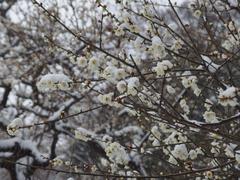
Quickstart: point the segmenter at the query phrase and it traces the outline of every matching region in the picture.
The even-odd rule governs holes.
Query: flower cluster
[[[102,94],[98,95],[98,99],[102,104],[106,104],[110,105],[113,101],[113,99],[114,93],[110,93],[106,94]]]
[[[63,160],[58,157],[57,157],[53,159],[49,162],[51,163],[53,167],[55,167],[63,165]]]
[[[63,74],[47,74],[43,76],[42,76],[40,80],[37,84],[38,89],[43,92],[47,91],[58,90],[62,90],[67,91],[65,90],[70,90],[72,86],[72,80],[70,80],[70,78]]]
[[[166,74],[166,71],[172,68],[173,68],[173,64],[168,60],[163,60],[162,62],[158,62],[157,64],[158,65],[152,68],[152,69],[155,73],[156,71],[157,76],[162,76]]]
[[[198,81],[196,76],[191,76],[191,72],[187,71],[182,74],[184,76],[181,79],[183,80],[181,81],[183,86],[186,88],[191,88],[196,96],[199,96],[201,92],[201,91],[198,87],[197,83]]]
[[[102,77],[109,81],[114,83],[122,79],[124,79],[127,75],[127,71],[126,73],[125,69],[121,68],[117,68],[113,65],[112,64],[106,67],[101,75],[102,75]]]
[[[158,36],[154,36],[153,38],[152,36],[152,45],[149,47],[149,51],[153,54],[154,58],[163,58],[165,57],[167,53],[166,54],[165,46],[162,42],[160,38]]]
[[[237,96],[238,89],[237,88],[232,86],[233,87],[228,87],[227,89],[223,91],[224,90],[220,90],[220,93],[218,97],[219,101],[220,104],[224,106],[233,106],[233,107],[239,104],[236,96]]]
[[[136,94],[137,96],[137,89],[140,85],[140,82],[138,78],[136,77],[131,77],[133,78],[129,78],[127,81],[127,85],[128,83],[127,88],[127,94],[135,96]]]
[[[106,155],[108,156],[110,160],[117,164],[123,165],[127,165],[129,161],[130,160],[128,155],[123,146],[122,146],[118,143],[116,142],[112,142],[114,143],[108,143],[105,148]]]
[[[79,127],[78,127],[76,131],[75,129],[75,138],[79,140],[85,141],[86,142],[90,140],[91,140],[92,136],[93,136],[90,132],[83,128]]]

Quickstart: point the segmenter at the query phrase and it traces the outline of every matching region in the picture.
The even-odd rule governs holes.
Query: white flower
[[[180,78],[183,80],[181,81],[183,86],[186,88],[192,87],[191,88],[196,96],[199,96],[201,92],[202,91],[198,88],[197,84],[197,80],[198,81],[196,76],[191,76],[187,77],[184,77]],[[185,72],[181,75],[186,76],[190,75],[192,74],[188,71]]]
[[[235,27],[233,21],[230,21],[228,24],[228,28],[232,31],[236,30],[235,29]]]
[[[232,86],[233,87],[228,87],[226,90],[222,91],[220,91],[220,93],[218,97],[219,101],[220,104],[224,106],[233,106],[233,107],[239,104],[237,101],[236,95],[238,90],[238,89]]]
[[[104,95],[100,94],[98,97],[98,99],[102,104],[106,104],[111,105],[112,103],[114,93],[109,93],[107,94],[102,94]]]
[[[75,138],[80,140],[83,141],[87,142],[87,141],[91,140],[91,139],[93,135],[94,134],[92,134],[87,130],[83,128],[79,127],[78,126],[77,130],[74,131],[75,135]]]
[[[77,64],[79,67],[83,67],[87,66],[87,62],[88,64],[86,57],[84,56],[80,56],[82,57],[77,57],[77,61],[76,59]]]
[[[122,80],[123,81],[119,81],[117,84],[117,90],[121,93],[125,92],[127,88],[127,83],[126,82]]]
[[[204,102],[204,107],[209,111],[213,104],[213,103],[210,99],[206,99],[205,104]]]
[[[199,96],[201,92],[201,89],[199,89],[196,83],[193,83],[191,86],[191,88],[196,96]]]
[[[7,127],[7,131],[9,135],[14,136],[18,133],[18,131],[19,127],[23,126],[23,122],[21,118],[17,118],[13,120]]]
[[[225,151],[225,155],[231,158],[235,157],[234,156],[234,148],[238,147],[237,146],[237,145],[230,143],[229,146],[228,144],[224,150]]]
[[[54,167],[58,166],[61,166],[63,163],[63,161],[58,157],[54,158],[52,161],[51,159],[51,163]]]
[[[195,76],[191,76],[191,72],[190,71],[186,71],[181,75],[184,77],[181,77],[182,81],[182,85],[186,88],[188,88],[192,86],[192,84],[196,83],[197,81],[197,77]]]
[[[201,147],[197,148],[196,149],[197,154],[205,155],[204,154],[204,153],[201,148]]]
[[[205,111],[203,115],[204,118],[207,123],[215,123],[220,122],[217,120],[216,113],[212,111]]]
[[[74,178],[70,177],[66,180],[76,180]]]
[[[58,83],[57,87],[62,90],[64,91],[69,90],[70,86],[71,87],[70,83],[71,85],[71,82],[68,82],[62,81]]]
[[[162,45],[161,39],[157,36],[153,36],[152,39],[152,46],[157,47]]]
[[[168,159],[168,163],[169,162],[175,165],[178,165],[178,163],[176,159],[171,155],[170,154],[170,158]]]
[[[212,145],[211,152],[212,153],[216,156],[219,155],[220,151],[220,147],[219,142],[214,141],[210,144]]]
[[[47,74],[43,76],[42,76],[39,82],[37,82],[37,86],[39,90],[43,92],[46,91],[50,91],[59,89],[62,90],[69,90],[71,87],[72,81],[66,75],[62,74]]]
[[[199,18],[201,15],[202,14],[200,10],[195,10],[197,11],[194,11],[193,15],[197,18]]]
[[[128,84],[127,90],[127,94],[135,96],[136,94],[137,96],[137,90],[136,90],[140,85],[139,79],[137,77],[134,77],[130,78],[127,80]]]
[[[106,155],[108,156],[110,160],[116,163],[116,164],[127,165],[130,159],[123,146],[122,147],[119,143],[115,142],[112,142],[114,143],[108,143],[106,147],[105,148]]]
[[[173,156],[181,160],[186,160],[188,157],[188,152],[187,148],[185,144],[178,144],[180,145],[175,145],[174,150],[172,152]]]
[[[216,156],[218,156],[220,153],[220,149],[215,147],[212,147],[210,152],[214,154]]]
[[[153,56],[156,58],[162,58],[166,56],[166,52],[164,44],[162,43],[160,38],[158,36],[154,36],[152,39],[152,44],[149,48],[149,51],[152,52]]]
[[[182,41],[183,40],[175,40],[172,46],[171,47],[172,50],[177,51],[182,48],[183,43],[184,44]]]
[[[201,147],[197,148],[195,150],[193,149],[189,151],[189,155],[190,159],[194,160],[195,159],[197,158],[198,154],[200,154],[204,155],[203,150],[202,152]]]
[[[100,65],[100,64],[96,57],[93,56],[89,61],[88,66],[88,68],[92,71],[98,70],[98,69]]]
[[[189,106],[187,104],[186,100],[184,99],[183,98],[180,102],[180,106],[186,114],[189,114],[190,112]]]
[[[143,40],[142,38],[138,37],[134,40],[133,44],[134,48],[139,49],[141,49],[142,44]]]
[[[115,79],[117,80],[124,79],[127,75],[126,71],[122,68],[118,69],[115,70],[115,74],[113,75],[115,75]]]
[[[238,164],[240,164],[240,150],[238,150],[237,152],[236,150],[235,158]]]
[[[159,146],[160,144],[159,140],[158,139],[154,139],[152,143],[152,146]]]
[[[190,149],[189,155],[190,159],[194,160],[195,159],[196,159],[198,154],[197,153],[196,151],[192,149],[191,151]]]
[[[170,94],[174,94],[176,92],[174,88],[172,86],[168,85],[166,87],[168,93]]]
[[[76,61],[75,56],[70,56],[69,58],[71,63],[74,64],[76,64]]]
[[[122,25],[121,25],[117,27],[114,32],[116,36],[120,36],[124,35],[124,28],[123,30],[124,26]]]
[[[191,2],[188,4],[188,8],[193,10],[196,6],[197,5],[193,2]]]
[[[151,130],[151,132],[154,136],[156,138],[159,140],[161,136],[161,134],[157,126],[153,126]]]
[[[139,33],[140,31],[140,29],[137,25],[133,24],[135,25],[130,25],[129,28],[130,31],[135,33]]]
[[[112,65],[108,65],[110,66],[107,66],[104,70],[102,74],[102,78],[103,77],[108,80],[112,82],[113,80],[114,82],[115,70],[116,72],[116,67]]]
[[[81,140],[86,142],[90,140],[91,140],[92,134],[89,133],[86,129],[82,128],[79,127],[79,129],[78,127],[76,131],[75,129],[75,137],[76,139]]]
[[[185,142],[187,141],[187,137],[178,132],[174,131],[173,131],[170,136],[165,139],[164,138],[164,143],[167,144],[171,144]]]
[[[173,66],[173,65],[169,60],[165,60],[161,62],[159,62],[158,61],[157,66],[153,67],[152,70],[157,73],[157,76],[163,76],[166,72],[168,70],[172,68]]]

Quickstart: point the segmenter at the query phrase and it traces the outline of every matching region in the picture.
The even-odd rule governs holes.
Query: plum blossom
[[[200,154],[204,155],[203,150],[202,152],[201,147],[195,149],[193,149],[189,151],[189,155],[190,159],[194,160],[195,159],[196,159],[199,154]]]
[[[124,79],[127,75],[126,71],[124,70],[126,69],[120,68],[118,70],[117,68],[114,74],[116,80]]]
[[[238,89],[238,88],[231,86],[233,87],[228,87],[227,89],[223,91],[224,90],[220,90],[220,92],[218,98],[220,104],[224,106],[231,106],[233,107],[239,104],[236,97]]]
[[[114,93],[109,93],[107,94],[102,94],[104,95],[100,94],[98,97],[98,99],[102,104],[106,104],[110,105],[112,103],[113,99],[113,97]]]
[[[238,150],[237,152],[236,150],[235,157],[235,158],[238,164],[240,164],[240,150]]]
[[[197,158],[197,152],[195,150],[190,150],[189,153],[190,160],[191,159],[193,160]]]
[[[119,81],[117,84],[117,90],[121,93],[125,92],[127,88],[127,83],[126,82],[122,80],[123,81]]]
[[[216,113],[215,112],[208,110],[210,111],[205,111],[203,115],[203,117],[207,123],[216,123],[220,121],[217,120]]]
[[[126,165],[128,164],[129,160],[130,160],[128,155],[123,146],[122,146],[118,143],[116,142],[112,142],[114,143],[108,143],[105,148],[106,155],[108,156],[110,160],[117,164]]]
[[[154,36],[152,39],[152,44],[149,48],[149,51],[151,51],[154,57],[157,58],[162,58],[166,56],[166,52],[164,44],[162,43],[160,38],[158,36]]]
[[[98,70],[98,69],[100,65],[99,60],[94,56],[91,58],[90,59],[88,64],[88,68],[92,71],[94,71]]]
[[[76,62],[79,67],[86,67],[88,63],[87,58],[84,56],[80,56],[82,57],[77,57],[77,58]]]
[[[124,35],[124,24],[122,24],[116,28],[114,32],[116,36],[120,36]]]
[[[158,65],[152,68],[152,69],[155,73],[156,71],[157,76],[162,76],[166,74],[166,71],[172,68],[173,68],[173,64],[168,60],[163,60],[162,62],[158,62],[157,64]]]
[[[177,165],[178,163],[176,159],[171,155],[170,156],[168,160],[168,162],[173,163],[171,164]]]
[[[210,99],[206,99],[205,104],[204,102],[204,107],[209,111],[213,104],[213,103]]]
[[[168,85],[166,87],[168,93],[170,94],[174,94],[176,91],[172,86]]]
[[[133,78],[129,78],[127,81],[128,86],[127,87],[127,94],[135,96],[136,94],[137,96],[137,90],[136,90],[140,85],[139,79],[136,77],[131,77]]]
[[[199,18],[201,16],[202,12],[199,10],[195,10],[197,11],[194,11],[193,15],[197,18]]]
[[[196,96],[199,96],[201,92],[201,91],[197,85],[197,83],[198,81],[196,76],[188,76],[191,75],[191,72],[187,71],[182,74],[184,77],[180,78],[183,80],[181,81],[183,86],[186,88],[191,88]],[[188,77],[185,77],[186,76]]]
[[[13,120],[12,120],[10,124],[8,124],[7,129],[8,134],[12,136],[15,136],[19,131],[18,132],[19,127],[23,126],[23,122],[21,118],[17,118]]]
[[[37,87],[40,91],[44,92],[47,91],[58,90],[56,89],[67,91],[65,90],[70,90],[72,84],[72,80],[67,76],[63,74],[47,74],[43,76],[42,76],[39,82],[37,82]]]
[[[231,158],[234,158],[234,149],[238,146],[235,144],[232,143],[228,144],[224,150],[225,151],[225,155]]]
[[[79,140],[85,141],[86,142],[90,140],[91,140],[91,139],[93,135],[94,134],[90,133],[91,132],[83,128],[79,127],[78,127],[76,131],[75,129],[75,138]]]
[[[173,149],[172,153],[174,157],[179,159],[181,160],[185,160],[187,159],[189,154],[187,148],[185,144],[178,144],[180,145],[175,145],[174,150]]]
[[[180,106],[186,114],[189,114],[190,112],[189,106],[187,104],[186,100],[184,99],[183,98],[180,102]]]

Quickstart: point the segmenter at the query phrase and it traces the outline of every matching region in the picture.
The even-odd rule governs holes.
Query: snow
[[[221,90],[219,95],[218,97],[220,105],[221,103],[223,106],[227,106],[229,105],[234,107],[235,106],[239,104],[238,101],[238,99],[236,97],[238,89],[238,88],[231,86],[232,87],[228,87],[226,90],[222,91],[224,90]]]
[[[3,158],[9,157],[13,155],[13,153],[9,152],[0,152],[0,158],[2,158],[5,157]]]
[[[96,135],[92,132],[84,128],[80,127],[78,127],[76,131],[75,129],[75,138],[86,142],[91,139],[91,138],[95,136]]]
[[[67,75],[61,74],[47,74],[43,76],[42,75],[41,81],[52,81],[56,82],[63,81],[70,81],[69,77],[65,76]]]
[[[122,129],[118,131],[115,131],[114,134],[116,136],[126,135],[128,133],[132,133],[143,134],[143,133],[142,129],[137,126],[129,126],[125,127]]]
[[[201,54],[201,58],[205,61],[204,62],[207,67],[209,71],[209,72],[213,73],[217,71],[216,70],[221,66],[214,63],[213,62],[208,56],[202,55]]]
[[[45,162],[46,160],[42,155],[37,149],[36,145],[33,141],[29,140],[24,140],[17,137],[15,138],[0,140],[0,151],[8,150],[8,148],[10,152],[12,148],[16,146],[16,144],[19,144],[20,148],[24,150],[29,150],[31,151],[31,155],[36,159],[41,162]],[[4,155],[10,155],[8,154],[10,153],[6,154]]]
[[[47,74],[43,76],[42,76],[40,80],[37,84],[38,89],[43,92],[45,91],[61,89],[59,90],[69,90],[72,82],[69,77],[63,74]]]
[[[59,110],[55,112],[49,117],[49,121],[53,121],[59,118],[60,118],[61,114],[64,110],[64,109],[70,105],[74,102],[74,99],[71,99],[69,100],[63,104]]]

